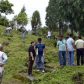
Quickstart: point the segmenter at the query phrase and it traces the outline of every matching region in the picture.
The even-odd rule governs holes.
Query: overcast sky
[[[26,8],[26,13],[28,14],[29,22],[29,26],[28,24],[27,29],[31,29],[30,22],[30,20],[34,11],[37,10],[40,12],[41,22],[42,22],[42,26],[45,26],[45,19],[46,11],[45,13],[46,9],[46,8],[48,5],[49,0],[9,0],[10,2],[14,4],[14,5],[13,9],[15,14],[13,15],[9,15],[8,17],[10,20],[13,16],[18,14],[23,6],[27,7]]]

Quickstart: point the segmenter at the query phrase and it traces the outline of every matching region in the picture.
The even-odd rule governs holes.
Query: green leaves
[[[13,5],[11,2],[10,4],[8,0],[1,0],[0,3],[0,11],[1,13],[5,13],[6,15],[9,14],[13,13],[12,7]]]
[[[19,25],[23,26],[27,25],[28,21],[27,15],[25,11],[25,7],[24,6],[21,10],[21,11],[18,15],[17,17],[16,15],[16,20]]]
[[[36,34],[36,29],[40,28],[41,24],[40,15],[38,11],[35,11],[32,16],[31,24],[32,26],[32,30],[35,31]]]
[[[63,23],[64,21],[72,23],[71,24],[71,29],[76,31],[80,31],[80,27],[82,31],[83,27],[84,27],[84,22],[83,24],[84,20],[84,0],[50,0],[49,3],[49,4],[46,11],[47,12],[46,17],[46,24],[49,28],[53,28],[55,31],[56,25],[56,23],[60,21]]]

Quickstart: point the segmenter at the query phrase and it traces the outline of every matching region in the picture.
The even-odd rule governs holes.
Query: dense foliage
[[[9,22],[7,18],[6,19],[6,15],[14,13],[12,8],[13,6],[14,5],[7,0],[0,0],[0,25],[8,26],[9,24]],[[2,14],[5,14],[5,16],[2,16]]]
[[[17,24],[20,26],[26,26],[28,22],[28,20],[27,15],[25,11],[26,11],[25,8],[26,7],[23,7],[20,12],[16,17]]]
[[[60,29],[63,28],[63,23],[66,22],[70,22],[71,26],[70,24],[70,27],[72,31],[75,30],[73,31],[78,31],[83,33],[84,31],[84,0],[50,0],[49,3],[49,4],[46,10],[47,13],[46,18],[46,25],[50,28],[54,28],[55,29],[59,22],[59,25]]]
[[[33,32],[36,33],[36,29],[40,28],[41,24],[40,16],[39,11],[35,11],[32,16],[32,18],[31,23]]]

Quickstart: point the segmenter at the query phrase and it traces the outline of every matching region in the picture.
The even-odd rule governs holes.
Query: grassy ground
[[[16,31],[13,31],[12,35],[10,36],[5,36],[3,33],[4,29],[1,25],[0,27],[0,43],[7,42],[9,43],[9,45],[4,47],[4,51],[7,53],[8,57],[8,62],[5,66],[5,70],[3,79],[3,83],[1,84],[84,84],[84,66],[78,66],[80,67],[74,66],[73,67],[67,66],[63,68],[60,67],[58,61],[58,57],[57,50],[54,46],[54,40],[48,40],[44,38],[43,39],[43,40],[46,45],[46,53],[45,58],[46,62],[47,62],[45,66],[46,66],[45,70],[47,71],[44,73],[37,72],[34,68],[33,73],[34,77],[35,75],[36,80],[32,82],[30,81],[26,78],[27,72],[27,68],[26,64],[28,59],[27,50],[28,46],[29,46],[31,41],[33,40],[37,41],[37,38],[39,37],[31,35],[27,35],[25,43],[22,42],[20,33]]]

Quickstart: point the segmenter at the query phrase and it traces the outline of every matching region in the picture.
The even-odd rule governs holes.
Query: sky
[[[14,14],[10,15],[7,16],[7,18],[11,20],[13,17],[13,16],[18,14],[23,6],[25,6],[27,15],[28,15],[29,21],[28,25],[26,26],[27,30],[31,30],[31,25],[30,21],[33,13],[35,10],[38,10],[40,14],[42,25],[43,26],[45,26],[45,20],[46,12],[46,8],[48,5],[49,0],[10,0],[8,1],[14,4],[13,8],[14,12]]]

